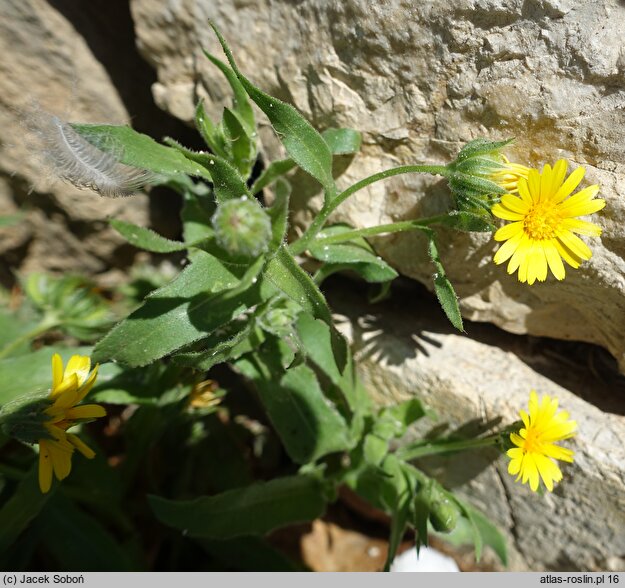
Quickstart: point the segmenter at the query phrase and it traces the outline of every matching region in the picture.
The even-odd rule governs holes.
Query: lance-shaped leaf
[[[150,229],[139,226],[125,221],[114,219],[110,221],[111,226],[121,234],[128,242],[137,247],[145,250],[157,253],[166,253],[184,250],[189,246],[186,243],[173,241],[162,236]]]
[[[248,99],[247,93],[236,73],[225,63],[209,53],[203,50],[205,55],[213,64],[219,68],[226,78],[233,91],[234,97],[234,111],[244,126],[247,135],[251,138],[255,135],[255,120],[253,111]]]
[[[222,123],[225,135],[232,159],[231,160],[244,178],[249,176],[256,155],[254,145],[247,133],[239,118],[230,109],[226,108],[224,110]]]
[[[155,496],[149,496],[149,502],[156,516],[162,523],[181,530],[191,537],[226,539],[249,535],[263,535],[273,530],[291,524],[313,520],[324,513],[325,507],[324,486],[322,481],[315,477],[307,475],[299,475],[262,482],[224,492],[215,496],[203,497],[188,501],[174,501]]]
[[[244,197],[252,199],[252,195],[247,186],[245,181],[237,169],[225,159],[216,155],[210,157],[209,164],[213,178],[215,195],[218,203],[222,203],[228,200]]]
[[[431,259],[434,264],[436,271],[434,275],[434,287],[436,295],[447,317],[455,328],[461,331],[464,331],[462,319],[457,296],[451,283],[447,277],[439,255],[434,232],[430,229],[426,227],[420,227],[418,228],[427,234],[429,240],[428,247],[428,251]]]
[[[352,154],[357,153],[360,149],[362,140],[362,136],[360,132],[356,130],[348,128],[331,128],[322,132],[322,136],[328,146],[333,154],[340,155]]]
[[[295,108],[267,94],[253,85],[238,69],[226,41],[216,27],[211,23],[232,68],[248,94],[252,99],[267,116],[277,133],[290,157],[304,170],[320,182],[326,192],[328,198],[333,198],[336,191],[332,173],[332,155],[328,146],[321,136]]]
[[[261,347],[257,352],[238,361],[236,365],[246,376],[253,380],[256,385],[260,399],[289,456],[297,463],[308,463],[330,453],[350,448],[353,444],[347,424],[337,410],[326,398],[313,371],[305,365],[301,364],[284,371],[282,356],[292,354],[286,343],[272,336]]]
[[[322,244],[316,245],[314,241],[309,248],[310,253],[318,260],[325,262],[331,266],[323,271],[325,277],[335,270],[350,268],[360,274],[366,281],[374,283],[386,282],[392,280],[398,276],[397,272],[375,253],[372,247],[362,238],[357,238],[349,242],[324,245]],[[319,234],[319,239],[353,230],[347,225],[336,225],[327,228]]]
[[[194,257],[194,262],[172,283],[150,294],[142,306],[114,328],[95,348],[93,356],[94,361],[102,362],[113,359],[132,367],[145,365],[206,336],[258,303],[260,299],[260,282],[253,285],[253,279],[248,272],[243,276],[231,272],[216,258],[208,254]],[[261,270],[263,261],[262,257],[254,268],[256,274]]]
[[[341,371],[345,368],[347,360],[347,347],[344,337],[334,328],[330,309],[323,295],[309,275],[299,266],[287,248],[281,246],[274,257],[270,259],[266,267],[265,277],[278,289],[315,317],[320,319],[330,326],[331,330],[333,352],[338,366]]]
[[[211,177],[209,172],[202,166],[186,158],[179,150],[159,144],[150,137],[140,133],[127,126],[80,124],[72,124],[72,128],[86,140],[101,150],[115,156],[121,163],[168,176],[183,174],[202,177],[210,181]]]
[[[216,154],[222,157],[227,157],[225,141],[221,128],[213,124],[205,110],[202,99],[196,105],[195,116],[195,126],[209,148]]]

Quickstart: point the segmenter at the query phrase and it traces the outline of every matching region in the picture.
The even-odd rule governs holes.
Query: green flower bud
[[[51,419],[45,412],[50,406],[49,391],[18,397],[0,408],[0,427],[6,435],[28,444],[35,444],[39,439],[51,437],[43,424]]]
[[[456,526],[458,517],[458,510],[457,506],[454,502],[443,496],[438,497],[430,503],[430,510],[429,519],[432,526],[437,532],[448,533],[453,531]]]
[[[237,257],[251,258],[259,255],[267,250],[271,235],[271,221],[259,203],[242,195],[241,198],[230,200],[219,205],[212,219],[212,224],[215,231],[217,243],[230,254]]]
[[[497,175],[506,169],[508,165],[507,160],[500,151],[511,143],[512,139],[504,141],[489,141],[480,137],[466,144],[460,152],[456,160],[450,163],[447,167],[451,173],[449,177],[449,185],[456,202],[458,209],[474,212],[489,212],[492,206],[506,190],[501,184],[496,181]]]

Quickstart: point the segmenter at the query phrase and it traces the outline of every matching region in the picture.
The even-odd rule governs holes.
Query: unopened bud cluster
[[[271,235],[271,224],[268,216],[257,201],[244,196],[240,198],[229,200],[219,205],[212,219],[212,223],[217,243],[226,251],[233,256],[249,258],[257,256],[267,250]]]

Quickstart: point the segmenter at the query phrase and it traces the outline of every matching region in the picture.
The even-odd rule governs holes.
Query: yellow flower
[[[194,385],[189,396],[189,405],[194,408],[200,409],[207,408],[212,408],[218,406],[221,401],[221,397],[215,393],[220,389],[218,383],[212,380],[205,380]]]
[[[575,435],[576,422],[569,420],[569,415],[566,411],[557,412],[558,406],[558,400],[549,396],[543,396],[539,402],[536,392],[532,390],[530,395],[529,406],[529,416],[523,409],[519,412],[524,425],[519,432],[510,434],[510,440],[516,447],[508,450],[507,454],[511,459],[508,468],[508,472],[513,475],[517,475],[516,481],[521,480],[523,484],[528,482],[532,491],[537,491],[540,477],[548,491],[552,491],[554,482],[559,482],[562,478],[562,474],[554,459],[573,463],[573,451],[556,445],[555,442],[570,438]]]
[[[578,268],[582,261],[591,259],[592,253],[588,246],[574,233],[598,237],[601,233],[601,228],[592,223],[574,218],[595,213],[605,206],[604,199],[594,199],[600,188],[596,185],[589,186],[570,196],[582,180],[586,170],[580,166],[564,181],[567,169],[567,161],[561,159],[552,167],[545,164],[542,173],[530,168],[525,178],[520,168],[509,174],[518,176],[516,188],[519,195],[503,194],[501,202],[492,206],[492,212],[496,217],[513,222],[500,228],[495,234],[495,240],[505,242],[494,255],[494,262],[499,265],[509,259],[507,270],[510,275],[518,270],[518,279],[531,285],[537,280],[545,282],[549,268],[558,281],[565,278],[565,270],[562,259],[574,268]]]
[[[84,456],[90,459],[96,454],[75,435],[67,432],[69,428],[83,421],[105,416],[106,412],[102,406],[94,404],[88,404],[77,406],[91,389],[97,377],[98,364],[90,374],[90,357],[75,355],[71,357],[65,369],[60,355],[54,354],[52,358],[52,386],[49,398],[53,403],[45,410],[45,414],[50,417],[44,424],[49,437],[39,439],[39,483],[42,493],[46,493],[50,490],[53,473],[60,481],[68,476],[71,469],[71,459],[74,449],[78,449]]]

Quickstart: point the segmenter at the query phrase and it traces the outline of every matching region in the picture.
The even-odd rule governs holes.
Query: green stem
[[[356,229],[314,240],[314,246],[320,246],[349,241],[359,237],[369,237],[382,234],[401,232],[423,228],[447,219],[449,215],[445,214],[427,218],[404,221],[360,229]]]
[[[0,359],[2,359],[8,355],[26,341],[33,339],[54,327],[58,326],[59,323],[57,319],[52,320],[45,317],[39,325],[16,339],[0,350]]]
[[[427,173],[446,177],[450,173],[445,165],[409,165],[407,166],[402,166],[374,174],[362,180],[351,186],[334,198],[326,201],[322,208],[311,224],[301,237],[290,246],[291,252],[295,255],[302,253],[307,249],[310,243],[322,228],[330,215],[339,205],[356,192],[369,185],[374,183],[397,175],[411,173]]]
[[[398,450],[395,455],[400,459],[407,461],[427,456],[473,449],[492,446],[496,444],[500,439],[500,435],[496,434],[488,437],[470,440],[455,441],[432,443],[425,443],[414,446],[407,446]]]

